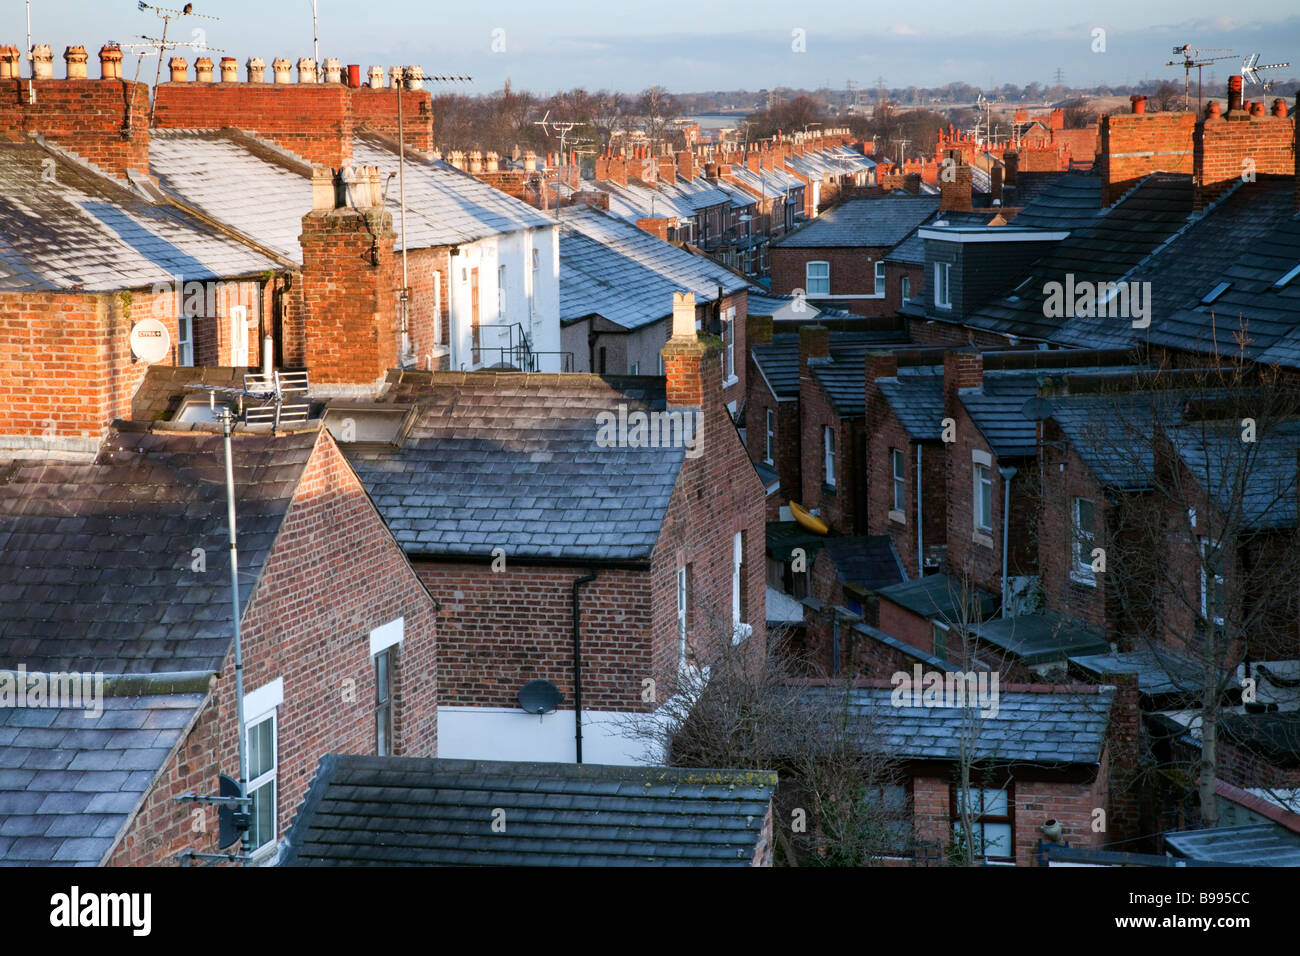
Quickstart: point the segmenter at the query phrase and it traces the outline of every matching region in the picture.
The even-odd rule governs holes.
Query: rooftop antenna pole
[[[34,105],[36,102],[36,91],[34,83],[34,60],[32,56],[33,46],[31,32],[31,0],[26,0],[27,38],[27,51],[29,62],[31,65],[31,80],[28,86],[29,105]]]
[[[402,312],[402,359],[405,360],[410,351],[410,341],[408,323],[408,308],[409,292],[407,262],[407,244],[405,178],[403,103],[407,82],[407,67],[400,67],[398,77],[399,83],[397,91],[398,103],[399,159],[399,179],[400,219],[402,239],[402,286],[400,297]],[[441,320],[435,316],[435,321]]]
[[[223,406],[220,416],[224,439],[225,464],[231,583],[235,686],[238,740],[239,776],[239,798],[247,798],[248,770],[246,747],[242,644],[239,599],[238,564],[236,529],[235,498],[231,437],[233,426],[233,414],[228,406]],[[241,835],[241,853],[246,853],[247,833],[246,828]]]
[[[190,16],[213,21],[220,20],[217,17],[193,13],[193,3],[188,3],[180,10],[158,7],[147,3],[142,0],[138,0],[137,6],[140,11],[150,11],[163,20],[163,28],[161,38],[157,40],[147,37],[140,37],[152,42],[157,47],[158,63],[156,69],[154,88],[154,99],[150,109],[149,124],[152,129],[156,104],[156,90],[161,78],[162,54],[165,49],[181,46],[185,46],[221,52],[215,48],[208,47],[205,40],[201,42],[187,42],[173,41],[170,45],[167,40],[167,32],[171,20],[183,16]]]
[[[313,23],[313,56],[317,66],[317,81],[320,82],[323,77],[323,71],[320,65],[318,45],[318,29],[317,0],[311,0]]]

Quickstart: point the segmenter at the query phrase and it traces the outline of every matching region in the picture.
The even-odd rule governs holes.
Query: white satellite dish
[[[158,319],[146,318],[134,323],[130,333],[130,344],[133,355],[138,359],[151,364],[159,362],[168,357],[171,350],[171,336],[166,326]]]

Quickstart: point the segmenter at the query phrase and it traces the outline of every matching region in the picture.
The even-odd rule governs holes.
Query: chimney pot
[[[403,70],[404,68],[400,66],[392,66],[389,70],[390,87],[395,88],[400,88],[402,84]]]
[[[312,190],[313,210],[330,210],[337,208],[335,178],[331,170],[319,166],[312,169]]]
[[[1282,98],[1275,98],[1273,102],[1272,111],[1273,116],[1281,118],[1285,118],[1287,114],[1286,101]]]
[[[291,74],[292,64],[288,58],[278,57],[272,61],[272,67],[274,83],[279,84],[288,84],[292,82]]]
[[[347,68],[347,85],[351,88],[360,88],[361,84],[360,64],[349,64]]]
[[[299,80],[297,82],[309,84],[317,82],[317,65],[315,59],[311,57],[303,57],[298,60]]]
[[[1138,94],[1130,95],[1130,99],[1132,106],[1132,112],[1135,114],[1145,114],[1146,110],[1147,96]]]
[[[340,60],[335,57],[328,57],[323,64],[325,82],[338,84],[342,82],[342,66]]]
[[[483,171],[482,153],[477,150],[469,151],[468,158],[468,171],[472,174],[477,174]]]
[[[208,57],[204,56],[195,60],[196,82],[213,82],[213,61]]]
[[[0,80],[7,79],[16,79],[20,77],[19,59],[21,55],[19,50],[14,45],[2,45],[0,49]]]
[[[121,71],[122,55],[119,44],[110,43],[104,45],[99,52],[99,57],[101,65],[101,79],[121,79],[122,75]],[[15,71],[14,76],[18,76]]]
[[[423,87],[424,73],[421,66],[416,65],[406,67],[406,88],[409,90],[422,90]]]
[[[381,65],[373,65],[368,68],[367,74],[369,87],[373,89],[382,89],[384,85],[384,71]]]
[[[1222,113],[1222,108],[1217,101],[1212,100],[1207,103],[1205,108],[1206,118],[1211,119],[1217,119],[1221,117]]]
[[[182,83],[187,81],[187,76],[188,62],[182,57],[172,57],[169,62],[171,77],[171,82]]]
[[[83,45],[71,45],[66,47],[64,55],[67,79],[87,79],[87,54]]]
[[[247,79],[249,83],[265,83],[266,65],[264,59],[260,57],[251,57],[246,61]]]
[[[672,303],[672,339],[680,341],[695,341],[698,337],[696,325],[696,318],[695,297],[693,292],[674,292]]]
[[[1253,116],[1262,116],[1266,115],[1265,104],[1261,101],[1254,101],[1250,103],[1249,113]]]
[[[1229,113],[1234,113],[1240,110],[1242,105],[1243,78],[1239,75],[1233,75],[1228,78],[1228,92],[1227,96]]]
[[[30,55],[32,66],[33,79],[53,79],[53,53],[51,47],[47,44],[38,44],[33,46]]]
[[[226,56],[221,58],[219,67],[221,83],[234,83],[238,82],[238,63],[235,57],[231,56]]]

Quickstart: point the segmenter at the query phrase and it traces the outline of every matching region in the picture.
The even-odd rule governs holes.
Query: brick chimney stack
[[[1193,133],[1193,165],[1194,209],[1202,209],[1244,178],[1246,172],[1256,175],[1278,175],[1293,176],[1295,172],[1295,118],[1268,113],[1262,101],[1247,106],[1241,101],[1242,76],[1229,76],[1227,111],[1218,117],[1209,113],[1198,122]]]
[[[973,172],[971,167],[964,162],[961,151],[957,149],[948,150],[940,174],[940,211],[969,211],[973,210],[972,199]]]
[[[677,172],[684,179],[688,181],[694,180],[696,172],[695,160],[693,154],[688,150],[682,150],[677,155]]]
[[[945,351],[943,365],[943,386],[946,413],[951,415],[956,406],[958,391],[981,387],[983,376],[983,354],[973,346]]]
[[[830,354],[829,341],[829,328],[819,325],[807,325],[799,328],[799,354],[800,376],[801,380],[808,378],[808,365],[815,364],[829,359]]]
[[[304,311],[303,324],[306,363],[314,384],[372,385],[398,363],[398,337],[396,305],[392,291],[396,284],[393,219],[382,205],[381,173],[377,167],[346,168],[340,173],[317,167],[313,173],[313,210],[303,217],[300,240],[303,250],[302,291]]]
[[[705,410],[717,405],[721,396],[721,368],[718,359],[719,345],[715,339],[703,339],[696,329],[696,315],[695,298],[692,292],[674,292],[673,297],[672,336],[662,351],[667,382],[667,402],[670,407],[691,407]]]

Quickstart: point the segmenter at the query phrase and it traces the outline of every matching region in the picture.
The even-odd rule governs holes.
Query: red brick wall
[[[114,176],[124,178],[127,169],[147,174],[149,143],[149,92],[147,84],[115,80],[38,80],[0,80],[0,136],[12,141],[25,141],[30,133],[37,133]],[[29,104],[28,89],[34,81],[37,93],[35,104]],[[129,124],[131,133],[124,136],[123,129]]]
[[[243,621],[246,694],[279,677],[284,680],[284,701],[278,710],[278,831],[284,835],[325,753],[375,753],[374,668],[369,652],[369,631],[403,616],[405,638],[399,648],[393,683],[395,707],[394,754],[436,757],[438,685],[434,605],[327,432],[322,430],[318,446],[302,477],[274,549],[247,604]],[[218,771],[238,778],[233,659],[230,655],[198,721],[161,772],[109,861],[113,865],[154,865],[170,863],[174,854],[186,848],[215,852],[216,808],[173,803],[173,796],[190,791],[215,793]],[[205,573],[228,574],[215,560]]]
[[[889,251],[889,247],[863,247],[846,249],[787,247],[777,245],[770,248],[769,255],[773,293],[793,295],[795,288],[807,291],[806,264],[812,261],[827,261],[830,268],[830,294],[834,296],[850,295],[854,298],[834,300],[834,306],[867,317],[894,315],[898,307],[888,308],[888,298],[874,298],[874,263]],[[821,300],[821,295],[807,294],[809,300]]]
[[[921,299],[924,289],[924,267],[919,264],[906,264],[888,262],[886,266],[886,295],[879,314],[887,316],[895,316],[903,304],[901,289],[901,278],[906,277],[910,280],[909,300]]]
[[[878,617],[880,630],[924,652],[934,654],[934,645],[933,626],[931,621],[897,604],[882,595],[879,601]],[[956,645],[956,635],[950,635],[950,644]]]
[[[766,414],[769,409],[775,412],[775,434],[773,452],[773,464],[780,478],[780,491],[768,497],[767,512],[769,521],[777,521],[780,507],[788,503],[792,495],[797,496],[801,493],[800,462],[799,401],[777,401],[750,355],[748,359],[747,398],[745,402],[746,422],[746,443],[751,460],[757,463],[764,461],[766,446]]]
[[[349,90],[352,123],[356,127],[364,127],[383,134],[396,141],[398,136],[398,91],[390,87],[378,90],[364,87]],[[406,145],[427,153],[434,150],[432,95],[429,91],[408,90],[400,92],[402,99],[402,127]]]
[[[338,169],[352,162],[353,94],[361,93],[337,84],[173,83],[159,84],[155,92],[155,125],[162,129],[210,129],[232,127],[266,139],[312,163]],[[356,102],[368,102],[357,95]]]
[[[396,287],[400,279],[400,267],[395,261],[391,215],[384,211],[347,209],[316,210],[303,217],[302,247],[304,260],[301,284],[304,303],[305,359],[313,382],[320,384],[343,383],[370,384],[397,365],[398,341]]]
[[[1004,493],[1004,483],[998,471],[999,460],[961,404],[949,403],[948,415],[955,420],[955,441],[946,446],[948,467],[947,508],[947,560],[955,574],[969,573],[973,585],[996,594],[1001,593],[1001,547]],[[991,456],[990,472],[992,483],[992,529],[985,531],[975,529],[974,465],[972,454],[975,450]]]
[[[419,368],[428,370],[427,359],[437,341],[447,342],[449,338],[449,248],[434,248],[408,251],[408,281],[412,290],[408,310],[410,339]],[[396,253],[394,266],[399,285],[401,272],[400,253]],[[435,273],[439,276],[437,280],[438,294],[435,298]],[[435,369],[439,363],[435,357]]]
[[[868,435],[866,479],[867,485],[866,534],[890,534],[910,578],[919,576],[916,535],[916,446],[877,389],[868,387],[869,419],[873,425]],[[945,545],[947,537],[947,461],[946,446],[926,444],[922,452],[922,512],[923,528],[922,543],[928,553]],[[905,462],[905,522],[900,524],[888,516],[893,504],[893,477],[891,449],[903,450]]]
[[[1236,182],[1240,181],[1246,169],[1242,163],[1247,160],[1252,161],[1254,174],[1295,175],[1295,119],[1270,116],[1250,116],[1238,114],[1229,117],[1207,118],[1197,126],[1194,135],[1196,208],[1202,208]]]
[[[1099,529],[1103,529],[1110,509],[1101,488],[1073,449],[1068,449],[1064,461],[1065,469],[1061,470],[1061,455],[1042,445],[1044,456],[1041,512],[1038,524],[1038,563],[1046,607],[1101,629],[1111,640],[1115,623],[1108,618],[1104,589],[1076,582],[1069,575],[1072,560],[1073,530],[1073,498],[1082,497],[1094,501]],[[1062,437],[1049,420],[1045,439],[1059,441]],[[1104,535],[1100,535],[1097,546],[1106,547]]]
[[[838,414],[818,380],[809,374],[801,380],[801,397],[799,405],[801,442],[800,458],[803,483],[800,503],[806,507],[819,509],[818,513],[836,533],[855,534],[860,518],[857,506],[862,476],[855,464],[860,456],[864,432],[862,419],[846,419]],[[834,434],[834,460],[836,482],[834,488],[828,488],[825,479],[823,427],[832,427]]]
[[[1152,172],[1193,173],[1193,129],[1196,116],[1188,112],[1173,113],[1123,114],[1103,116],[1100,122],[1100,136],[1102,191],[1101,203],[1103,207],[1111,205],[1144,176]],[[1029,171],[1022,156],[1021,169]]]

